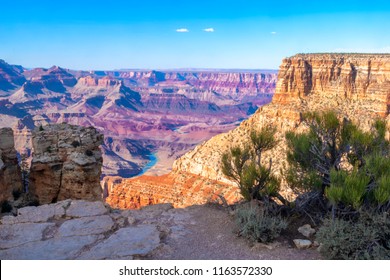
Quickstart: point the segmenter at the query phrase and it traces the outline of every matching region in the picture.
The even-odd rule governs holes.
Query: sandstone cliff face
[[[227,202],[232,203],[239,201],[241,197],[238,189],[227,184],[208,179],[191,174],[169,174],[160,176],[143,176],[132,179],[124,179],[112,177],[106,177],[103,183],[107,203],[115,208],[126,209],[134,209],[149,205],[164,203],[171,203],[176,207],[185,207],[196,204],[204,204],[208,202],[221,202],[219,196],[223,196]]]
[[[274,160],[274,169],[278,175],[286,162],[286,147],[284,133],[290,130],[303,131],[305,128],[301,122],[301,112],[331,109],[359,123],[362,128],[367,127],[375,117],[383,117],[389,119],[390,81],[390,55],[324,54],[308,54],[306,55],[298,55],[284,59],[280,68],[276,90],[272,103],[258,109],[256,113],[234,130],[214,137],[183,156],[174,163],[173,168],[174,172],[178,174],[189,173],[196,174],[210,179],[229,182],[222,173],[220,163],[221,155],[231,147],[235,145],[241,145],[249,141],[250,131],[268,125],[276,126],[278,130],[276,137],[281,141],[276,148],[264,154],[264,162],[268,161],[270,157]]]
[[[31,168],[29,186],[29,191],[36,196],[40,204],[50,203],[70,198],[74,199],[97,200],[102,199],[102,192],[100,186],[100,180],[102,161],[102,155],[99,147],[103,142],[103,136],[92,127],[87,128],[65,124],[58,124],[45,126],[41,129],[37,128],[32,132],[33,157]]]
[[[18,165],[18,161],[16,151],[14,145],[14,137],[13,132],[11,128],[0,128],[0,202],[7,200],[13,200],[13,191],[22,191],[22,180],[21,173],[20,169]]]
[[[273,103],[283,105],[295,102],[301,102],[311,96],[314,98],[334,98],[354,103],[358,103],[361,110],[368,110],[372,113],[386,117],[388,112],[390,85],[390,55],[373,55],[369,54],[351,55],[338,55],[334,54],[314,55],[306,54],[308,55],[297,55],[293,57],[284,59],[279,71],[277,88],[273,99]]]

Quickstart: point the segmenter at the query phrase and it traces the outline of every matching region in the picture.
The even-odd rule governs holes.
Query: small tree
[[[231,148],[228,152],[224,153],[222,157],[222,172],[229,178],[237,183],[244,198],[249,201],[254,199],[266,201],[271,198],[276,197],[284,203],[287,201],[279,194],[280,181],[272,172],[272,158],[267,165],[263,165],[261,162],[263,152],[267,151],[275,147],[277,143],[275,136],[276,129],[270,126],[265,126],[259,132],[252,131],[250,135],[251,140],[249,144],[243,147],[236,146]]]
[[[333,215],[336,208],[340,206],[357,210],[363,205],[367,207],[390,208],[390,161],[389,142],[385,139],[386,129],[386,123],[381,120],[374,121],[370,132],[363,131],[350,121],[345,119],[341,121],[333,111],[318,113],[309,113],[304,116],[304,121],[308,126],[308,132],[300,134],[290,131],[286,135],[288,149],[287,159],[290,166],[286,174],[286,181],[293,187],[297,187],[302,190],[319,190],[321,196],[329,200],[333,209]]]

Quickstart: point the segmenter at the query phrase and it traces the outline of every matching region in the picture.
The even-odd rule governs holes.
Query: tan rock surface
[[[18,164],[17,154],[14,145],[14,137],[13,132],[11,128],[0,128],[0,203],[5,200],[13,200],[12,192],[17,190],[18,191],[22,191],[22,180],[20,168]]]
[[[74,199],[99,200],[103,197],[100,185],[100,180],[102,161],[102,154],[99,148],[103,140],[103,136],[92,127],[87,128],[65,124],[52,125],[44,126],[41,131],[38,127],[32,132],[33,154],[29,185],[29,189],[32,194],[36,196],[41,204],[50,203],[70,198]]]

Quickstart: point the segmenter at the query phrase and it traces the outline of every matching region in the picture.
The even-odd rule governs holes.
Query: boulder
[[[84,127],[66,124],[52,124],[40,128],[36,128],[32,133],[33,155],[30,174],[29,187],[30,191],[38,200],[40,204],[46,204],[68,199],[80,199],[92,201],[98,200],[102,200],[102,190],[100,184],[100,179],[102,163],[102,154],[99,147],[103,141],[103,136],[93,127]]]
[[[308,224],[306,224],[298,228],[298,232],[302,234],[304,236],[308,238],[309,238],[313,235],[314,235],[316,231]]]
[[[310,240],[300,239],[294,239],[293,241],[295,245],[298,249],[306,249],[311,247],[312,243]]]

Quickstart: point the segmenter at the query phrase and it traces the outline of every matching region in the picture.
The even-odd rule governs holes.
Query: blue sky
[[[277,69],[282,58],[303,52],[390,52],[390,1],[333,1],[286,1],[222,0],[172,1],[168,0],[110,1],[71,0],[63,1],[0,0],[0,57],[10,63],[31,67],[59,65],[67,68],[88,70],[93,69],[105,70],[127,68],[163,69],[172,68],[234,68],[257,69]]]

